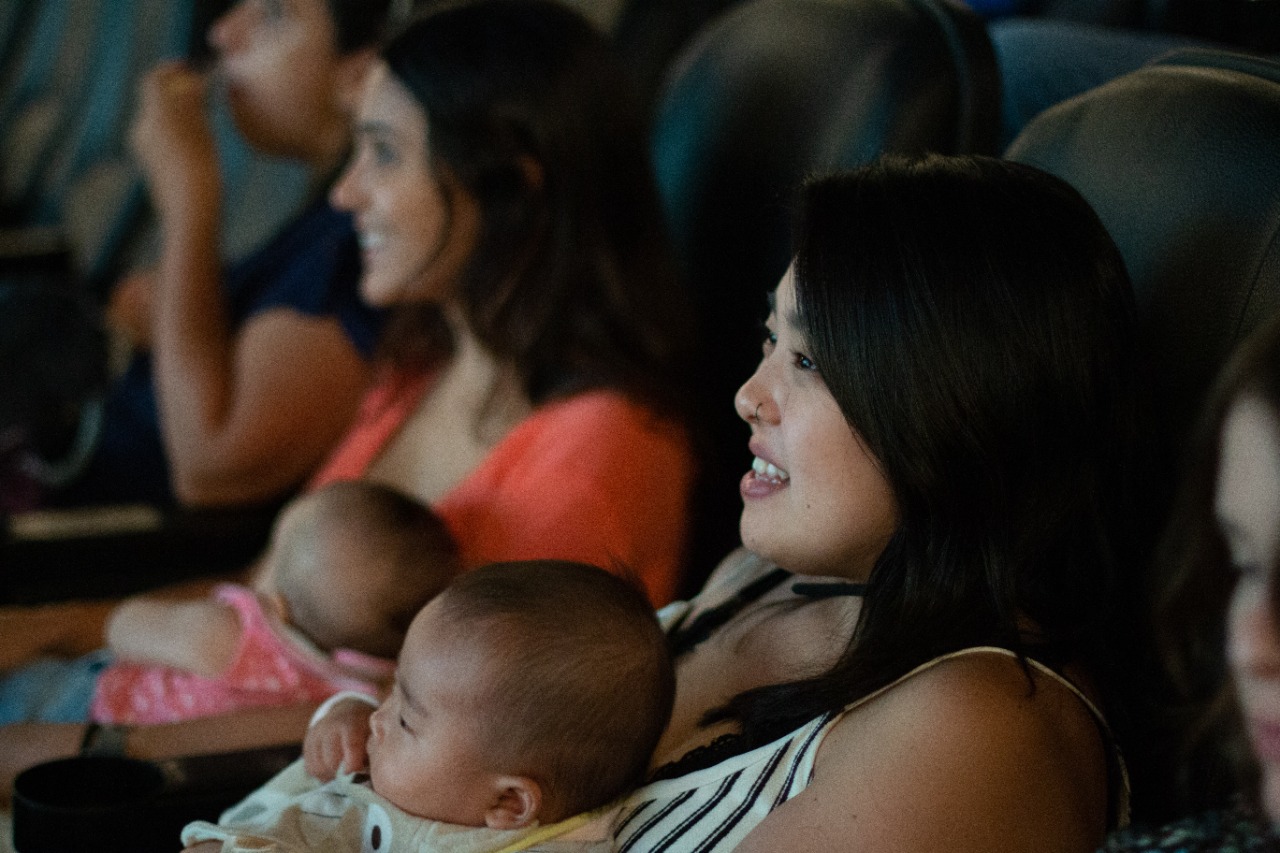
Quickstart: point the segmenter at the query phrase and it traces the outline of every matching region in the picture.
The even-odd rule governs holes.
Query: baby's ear
[[[535,822],[541,810],[542,804],[542,794],[540,786],[537,782],[527,777],[515,776],[500,776],[494,778],[492,802],[485,815],[486,826],[491,829],[508,830],[525,828]]]

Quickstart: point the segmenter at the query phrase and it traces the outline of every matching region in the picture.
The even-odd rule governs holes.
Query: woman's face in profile
[[[750,449],[756,459],[739,486],[745,503],[740,525],[743,545],[793,572],[844,576],[864,581],[897,526],[897,509],[893,493],[875,458],[850,426],[822,378],[821,366],[813,361],[802,331],[797,326],[794,281],[789,270],[776,290],[760,364],[735,397],[737,412],[751,427]]]
[[[1280,422],[1270,407],[1259,399],[1245,395],[1233,405],[1223,425],[1215,511],[1238,576],[1227,618],[1228,659],[1233,673],[1245,724],[1262,772],[1262,804],[1273,821],[1280,820],[1280,632],[1277,628],[1273,568],[1280,553]]]
[[[370,305],[382,307],[411,302],[446,302],[475,245],[479,227],[479,210],[469,194],[460,189],[446,195],[444,182],[431,166],[428,121],[417,101],[389,71],[385,63],[377,63],[367,77],[357,113],[354,155],[330,196],[335,207],[352,212],[360,242],[362,266],[361,294]]]

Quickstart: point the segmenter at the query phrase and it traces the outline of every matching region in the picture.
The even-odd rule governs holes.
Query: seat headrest
[[[655,165],[680,255],[692,268],[695,289],[700,286],[696,255],[709,243],[752,246],[751,258],[768,257],[767,269],[753,272],[775,282],[788,258],[787,217],[779,206],[808,174],[865,163],[884,151],[994,151],[998,134],[998,82],[993,54],[979,18],[959,7],[928,0],[757,0],[736,6],[710,24],[676,60],[659,104],[653,138]]]
[[[1123,253],[1136,292],[1143,348],[1151,366],[1156,416],[1166,418],[1174,447],[1181,443],[1215,375],[1236,343],[1280,304],[1280,64],[1221,51],[1182,50],[1050,109],[1029,124],[1011,145],[1006,156],[1045,169],[1074,185],[1093,206]]]
[[[1155,59],[1148,65],[1176,66],[1208,68],[1217,68],[1280,83],[1280,64],[1274,60],[1250,54],[1245,54],[1209,48],[1189,47],[1173,50]]]

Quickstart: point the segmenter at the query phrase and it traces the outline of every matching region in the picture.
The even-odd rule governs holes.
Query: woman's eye
[[[380,165],[388,165],[394,163],[396,159],[396,155],[395,151],[391,145],[384,141],[375,141],[372,145],[372,152],[375,162]]]
[[[268,20],[273,22],[278,21],[284,16],[284,10],[282,0],[263,0],[262,5],[263,14]]]
[[[794,353],[794,362],[796,367],[805,371],[817,371],[817,365],[808,357],[801,353]]]
[[[761,333],[762,339],[762,350],[766,355],[771,352],[776,346],[778,339],[776,333],[767,327],[762,327]]]

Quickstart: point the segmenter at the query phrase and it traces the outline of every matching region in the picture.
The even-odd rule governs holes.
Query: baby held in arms
[[[366,749],[344,752],[351,764],[326,784],[307,776],[302,758],[222,817],[219,825],[197,822],[184,829],[182,841],[201,853],[243,850],[418,851],[460,853],[526,850],[610,850],[607,805],[640,783],[672,709],[674,678],[664,636],[644,595],[629,583],[594,567],[559,560],[492,564],[461,576],[415,617],[401,650],[393,690],[372,715]]]

